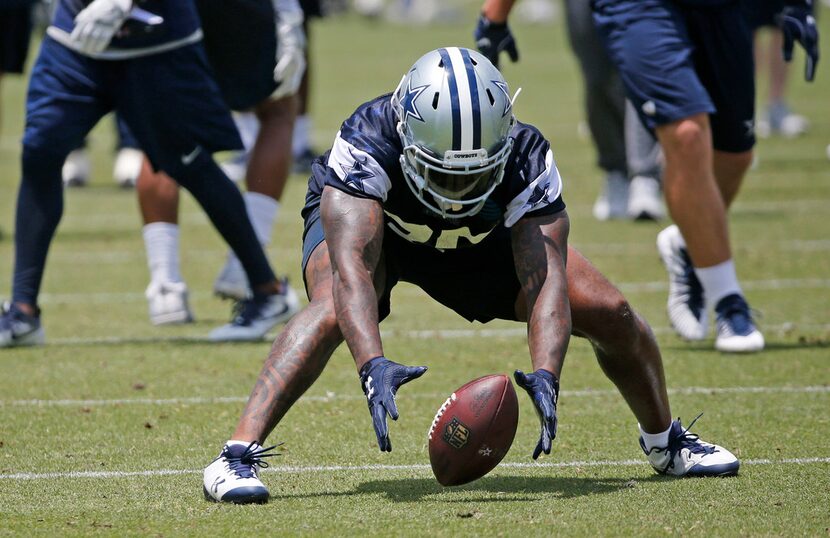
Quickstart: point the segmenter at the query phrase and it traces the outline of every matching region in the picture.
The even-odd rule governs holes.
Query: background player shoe
[[[289,319],[299,310],[299,302],[297,293],[283,280],[283,293],[268,295],[254,293],[252,297],[238,302],[235,308],[236,313],[234,319],[228,324],[218,328],[210,333],[209,340],[214,341],[259,341],[276,325]]]
[[[70,187],[78,187],[85,186],[89,181],[91,174],[91,164],[88,152],[83,148],[71,151],[66,159],[62,168],[62,177],[64,185]]]
[[[152,324],[159,325],[191,323],[194,319],[188,303],[188,290],[185,282],[151,282],[145,292],[148,303],[149,316]]]
[[[249,444],[237,443],[229,441],[220,454],[204,471],[203,478],[203,490],[205,499],[215,502],[230,502],[239,504],[254,503],[266,503],[270,497],[267,489],[258,477],[258,469],[268,467],[268,462],[263,461],[262,458],[280,455],[276,453],[268,453],[277,447],[264,448],[254,441]]]
[[[118,185],[123,188],[131,188],[135,187],[142,168],[144,156],[143,152],[137,149],[124,147],[119,150],[116,156],[113,171],[113,178]]]
[[[42,345],[45,341],[45,335],[38,316],[31,316],[24,313],[15,304],[4,303],[0,311],[0,348],[22,346]]]
[[[627,211],[628,217],[635,220],[660,220],[665,217],[665,209],[660,184],[658,180],[652,177],[638,176],[632,179],[629,186],[629,191]]]
[[[764,347],[764,338],[754,325],[748,305],[743,297],[737,294],[732,294],[721,299],[715,307],[716,315],[716,328],[717,334],[714,347],[719,351],[736,353],[761,351]]]
[[[233,181],[236,183],[242,182],[245,178],[250,157],[250,151],[237,151],[231,158],[220,163],[220,167],[225,174]]]
[[[697,418],[684,430],[679,419],[672,422],[669,434],[669,442],[667,447],[656,447],[646,450],[642,436],[640,440],[640,445],[652,466],[658,473],[676,476],[732,476],[737,474],[740,466],[739,460],[730,452],[722,447],[700,440],[698,436],[688,431]]]
[[[610,172],[606,177],[604,188],[596,200],[593,207],[593,215],[598,220],[603,221],[628,218],[629,182],[627,177],[623,174],[619,172]]]
[[[237,257],[229,252],[225,264],[214,282],[214,293],[220,297],[227,299],[242,300],[249,298],[252,294],[248,282],[247,276],[241,263]]]
[[[692,264],[685,247],[679,229],[675,224],[666,228],[659,233],[657,239],[657,247],[661,258],[669,274],[669,290],[667,306],[669,319],[674,329],[682,338],[692,341],[704,339],[708,331],[708,319],[702,286],[695,273]]]

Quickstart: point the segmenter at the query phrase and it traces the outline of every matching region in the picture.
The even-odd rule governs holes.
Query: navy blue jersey
[[[129,18],[104,52],[94,56],[101,59],[124,59],[161,52],[196,42],[201,39],[200,20],[193,0],[140,0],[134,2],[134,6],[150,14],[159,16],[164,20],[159,24],[146,25],[136,17]],[[53,20],[48,32],[50,36],[65,46],[73,49],[73,45],[68,38],[74,27],[74,17],[89,4],[91,0],[59,0]]]
[[[430,210],[417,199],[404,178],[400,163],[403,147],[396,129],[397,117],[391,104],[390,93],[363,104],[342,125],[331,150],[317,160],[313,166],[303,216],[307,216],[317,209],[323,188],[328,185],[355,196],[374,199],[382,203],[389,229],[410,242],[428,245],[442,251],[471,246],[488,239],[509,234],[509,228],[523,216],[550,214],[563,210],[565,206],[561,196],[562,184],[549,143],[535,127],[517,122],[510,135],[514,140],[512,152],[506,164],[504,178],[492,193],[479,213],[468,217],[445,219]]]

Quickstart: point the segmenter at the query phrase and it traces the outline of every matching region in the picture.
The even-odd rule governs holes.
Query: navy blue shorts
[[[209,61],[215,72],[217,81],[230,108],[237,110],[250,109],[271,95],[278,86],[274,79],[277,43],[274,12],[271,0],[198,0],[197,4],[204,34],[204,45]]]
[[[165,170],[173,177],[198,147],[210,153],[225,150],[242,149],[242,144],[228,109],[213,78],[201,45],[195,44],[159,54],[120,61],[94,60],[74,52],[46,36],[32,72],[27,98],[27,114],[23,144],[29,149],[64,155],[80,145],[87,133],[108,112],[116,109],[156,169]]]
[[[28,53],[32,27],[31,6],[0,9],[0,73],[23,73],[25,63]]]
[[[755,142],[753,129],[755,92],[752,35],[738,0],[714,6],[695,6],[679,4],[671,0],[594,0],[594,20],[611,58],[619,70],[629,97],[637,109],[644,124],[650,128],[666,124],[700,113],[710,113],[714,149],[730,152],[742,152],[751,149]]]
[[[385,290],[378,299],[379,319],[385,319],[390,311],[391,291],[399,281],[409,282],[418,286],[434,299],[470,321],[488,322],[494,319],[517,320],[514,306],[520,290],[520,284],[516,275],[509,230],[504,229],[473,247],[442,252],[429,247],[412,243],[402,238],[387,227],[384,233],[383,252],[387,276]],[[306,214],[304,223],[302,268],[304,275],[310,255],[324,241],[324,232],[318,206]]]

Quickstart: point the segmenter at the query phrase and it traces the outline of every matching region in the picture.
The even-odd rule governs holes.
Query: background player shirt
[[[526,214],[541,215],[562,211],[565,206],[561,196],[562,184],[549,144],[536,128],[518,122],[511,133],[514,145],[506,165],[503,179],[486,201],[481,211],[473,216],[449,219],[442,218],[419,201],[406,182],[400,164],[402,143],[396,129],[397,119],[391,103],[391,94],[386,94],[363,105],[343,123],[332,147],[313,167],[304,215],[317,206],[324,187],[328,185],[355,196],[374,199],[382,202],[388,227],[405,239],[444,250],[471,246],[491,237],[509,234],[509,227]]]
[[[193,0],[135,0],[134,6],[163,18],[163,23],[156,25],[147,25],[132,17],[126,21],[106,50],[99,54],[88,55],[98,59],[123,59],[155,54],[197,42],[202,38],[199,17]],[[63,45],[80,53],[69,38],[74,26],[74,17],[92,1],[90,0],[59,0],[52,23],[47,31],[48,35]]]

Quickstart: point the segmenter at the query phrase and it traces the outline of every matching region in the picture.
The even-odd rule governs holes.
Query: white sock
[[[264,248],[269,244],[271,239],[273,226],[277,216],[280,205],[278,201],[266,195],[254,192],[245,192],[243,195],[247,213],[259,242]],[[229,249],[229,262],[238,261],[238,259],[233,251]]]
[[[734,265],[734,263],[731,259],[714,266],[703,268],[695,268],[695,272],[703,287],[708,309],[712,309],[722,298],[732,294],[743,294],[738,282]]]
[[[311,118],[307,115],[301,115],[296,117],[292,137],[292,155],[297,156],[310,146]]]
[[[637,425],[644,443],[646,452],[655,447],[660,448],[664,448],[668,446],[669,439],[669,435],[671,428],[671,423],[668,429],[663,432],[652,434],[645,432],[639,424]]]
[[[233,112],[233,118],[241,138],[246,152],[250,152],[254,146],[260,127],[259,120],[253,112]]]
[[[179,228],[177,224],[162,222],[154,222],[144,226],[142,232],[145,244],[148,265],[152,282],[182,282],[178,252],[179,248]]]
[[[239,445],[244,446],[246,447],[250,445],[250,441],[233,440],[229,440],[226,442],[226,446],[232,446]]]

